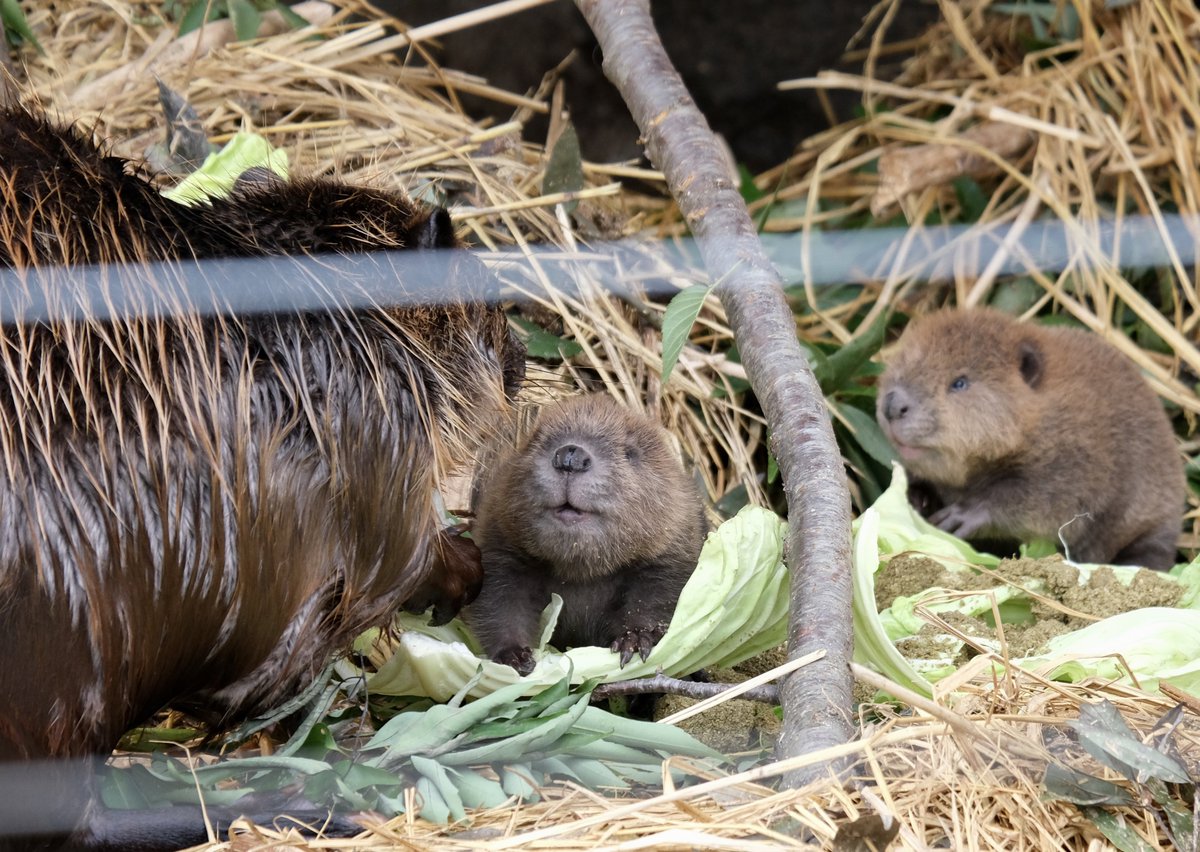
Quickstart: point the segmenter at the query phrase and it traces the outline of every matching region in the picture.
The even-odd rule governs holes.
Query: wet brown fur
[[[707,527],[699,489],[672,452],[662,427],[647,416],[628,410],[609,397],[597,394],[574,398],[542,410],[530,436],[498,456],[480,488],[474,535],[482,554],[485,580],[479,598],[467,610],[467,621],[490,657],[525,672],[532,669],[539,617],[554,592],[563,597],[563,606],[551,643],[557,648],[609,644],[627,661],[635,651],[645,657],[668,625],[681,591],[695,567]],[[589,470],[569,473],[553,466],[556,450],[572,446],[584,449],[592,461]],[[557,512],[566,503],[586,513],[583,523],[563,523]]]
[[[0,329],[0,761],[107,753],[125,731],[169,702],[221,727],[270,709],[311,681],[335,651],[415,594],[438,597],[427,583],[444,584],[460,605],[479,578],[435,572],[439,524],[434,507],[435,459],[463,458],[507,405],[522,376],[523,355],[500,310],[466,300],[443,306],[318,311],[243,318],[199,315],[181,301],[177,315],[108,321],[65,319]],[[21,109],[0,110],[0,266],[12,269],[4,286],[70,290],[73,264],[176,259],[155,269],[110,267],[102,273],[111,288],[166,288],[191,258],[337,253],[456,244],[444,211],[428,211],[398,193],[299,179],[190,209],[166,200],[126,162],[103,154],[86,136]],[[477,262],[461,257],[449,273],[469,294],[482,296],[489,277]],[[296,266],[296,293],[334,292],[342,285]],[[405,266],[393,271],[397,304],[405,304]],[[36,281],[19,274],[34,267],[42,274]]]
[[[1059,543],[1060,533],[1076,561],[1128,563],[1164,569],[1174,563],[1185,498],[1184,475],[1173,432],[1161,403],[1128,360],[1097,336],[1078,329],[1021,323],[993,309],[940,311],[912,322],[887,361],[878,396],[878,419],[899,451],[915,488],[932,487],[943,506],[930,519],[966,538],[1049,539]],[[966,387],[950,389],[960,377]]]

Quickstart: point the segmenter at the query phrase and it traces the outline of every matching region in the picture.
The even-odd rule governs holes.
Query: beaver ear
[[[444,248],[451,248],[456,246],[456,241],[453,225],[449,214],[442,206],[433,209],[427,219],[417,229],[414,247],[423,249]]]
[[[1019,344],[1018,351],[1020,362],[1020,373],[1026,384],[1035,389],[1039,386],[1043,374],[1044,362],[1043,353],[1037,344],[1031,340],[1024,340]]]

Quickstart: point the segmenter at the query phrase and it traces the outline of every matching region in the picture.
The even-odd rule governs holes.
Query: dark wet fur
[[[0,329],[0,696],[0,761],[108,753],[122,733],[169,702],[221,727],[268,710],[310,682],[333,653],[415,594],[452,612],[478,588],[478,566],[458,558],[439,571],[438,521],[432,502],[436,459],[463,456],[503,411],[521,379],[523,355],[500,310],[467,301],[440,307],[321,311],[249,318],[183,316],[116,321],[66,320]],[[20,110],[0,110],[0,266],[43,272],[37,287],[71,287],[68,265],[239,256],[339,253],[455,245],[448,218],[396,194],[307,179],[250,187],[233,199],[188,209],[165,199],[126,163],[97,149],[85,135]],[[170,288],[169,264],[154,271],[113,267],[103,272],[112,287]],[[485,270],[463,257],[449,273],[476,296],[490,285]],[[296,292],[336,292],[340,284],[296,269]],[[396,266],[396,303],[404,304],[404,267]]]
[[[563,597],[563,607],[551,642],[557,649],[587,645],[611,646],[623,665],[636,653],[645,659],[668,626],[681,591],[694,570],[707,528],[702,501],[694,482],[671,452],[661,427],[646,416],[629,411],[604,395],[589,395],[542,410],[532,436],[495,459],[480,488],[474,536],[482,553],[485,580],[479,599],[467,609],[467,621],[491,657],[526,673],[533,668],[532,646],[537,642],[538,617],[554,592]],[[552,518],[554,506],[572,501],[588,508],[597,520],[585,533],[559,526]],[[567,446],[585,447],[591,461],[587,470],[567,473],[554,467],[555,451]]]

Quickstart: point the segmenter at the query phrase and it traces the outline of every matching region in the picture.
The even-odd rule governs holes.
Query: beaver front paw
[[[930,522],[942,530],[963,539],[967,539],[991,523],[991,513],[985,505],[977,504],[953,503],[938,511],[929,517]]]
[[[619,664],[622,669],[631,659],[636,651],[644,662],[647,659],[653,648],[666,632],[668,624],[664,622],[660,622],[650,627],[632,628],[612,641],[610,647],[611,651],[620,655]]]
[[[434,558],[426,578],[402,605],[405,611],[416,614],[423,613],[432,606],[433,610],[430,624],[436,626],[448,623],[463,608],[477,597],[482,586],[483,574],[480,552],[475,542],[462,536],[469,529],[467,524],[461,523],[441,530],[434,542]]]
[[[527,647],[510,647],[502,650],[493,655],[492,659],[496,662],[511,667],[523,676],[531,673],[536,665],[531,648]]]

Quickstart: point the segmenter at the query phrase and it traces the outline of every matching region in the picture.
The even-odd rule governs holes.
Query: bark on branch
[[[716,291],[728,315],[749,378],[769,424],[771,449],[780,467],[789,509],[788,560],[791,571],[789,658],[825,649],[825,658],[794,673],[783,684],[784,727],[778,748],[784,758],[847,742],[854,732],[850,718],[852,633],[850,555],[850,502],[844,471],[821,391],[797,342],[794,320],[782,293],[781,280],[764,253],[745,205],[730,177],[720,145],[666,55],[650,17],[648,0],[575,0],[601,45],[605,73],[620,91],[641,132],[651,161],[664,173],[670,189],[697,240],[710,277],[721,282]],[[796,786],[826,774],[829,768],[818,766],[784,779]]]

